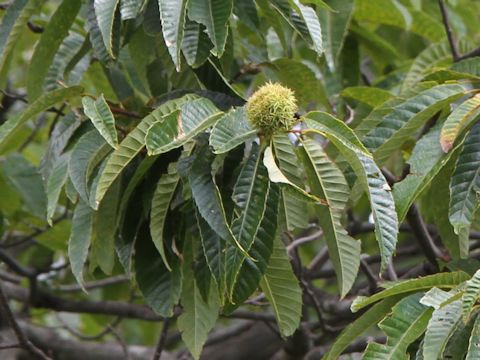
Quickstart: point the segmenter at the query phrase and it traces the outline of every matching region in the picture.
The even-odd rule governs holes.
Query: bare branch
[[[448,13],[444,0],[438,0],[443,22],[447,36],[451,50],[452,55],[454,62],[458,61],[460,57],[456,42],[455,41],[451,27],[449,22]]]

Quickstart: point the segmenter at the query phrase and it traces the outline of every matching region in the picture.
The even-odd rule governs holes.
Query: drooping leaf
[[[145,0],[122,0],[120,4],[120,8],[122,20],[124,20],[133,19],[137,17],[140,11],[144,5],[145,4]]]
[[[469,343],[468,350],[466,355],[465,360],[474,360],[480,357],[480,317],[478,316],[477,315],[469,341]]]
[[[444,152],[448,152],[452,148],[455,141],[464,130],[477,119],[480,112],[480,95],[477,94],[460,105],[449,115],[442,128],[440,139],[440,143]]]
[[[449,339],[455,330],[457,324],[460,320],[462,312],[461,310],[462,304],[461,300],[457,300],[444,306],[435,309],[428,324],[424,339],[423,350],[423,358],[426,360],[435,360],[441,357]]]
[[[209,143],[213,148],[215,153],[219,154],[227,152],[231,150],[242,143],[246,140],[255,136],[255,130],[251,128],[244,107],[239,107],[228,112],[219,119],[215,125],[211,133]]]
[[[456,233],[460,235],[460,242],[469,243],[469,230],[474,217],[475,212],[479,205],[478,198],[478,194],[480,183],[480,125],[476,124],[466,138],[462,149],[458,157],[454,172],[453,172],[450,185],[450,192],[451,196],[449,214],[449,219]]]
[[[180,51],[182,46],[182,42],[184,34],[186,13],[187,0],[158,0],[164,40],[169,52],[176,67],[177,71],[180,71],[180,61],[181,63]]]
[[[349,87],[342,91],[341,95],[344,97],[353,99],[364,103],[372,107],[376,107],[379,106],[391,98],[392,98],[392,94],[385,90],[379,88],[362,86],[355,87]]]
[[[474,305],[478,299],[480,295],[480,270],[473,275],[471,279],[466,282],[466,285],[462,299],[463,318],[465,322],[467,322],[471,314],[472,309]]]
[[[74,86],[69,88],[65,88],[46,93],[41,96],[20,113],[15,116],[10,117],[7,121],[0,126],[0,147],[10,138],[14,136],[19,127],[33,117],[49,108],[59,102],[68,100],[68,99],[79,95],[83,92],[83,88],[79,86]]]
[[[114,34],[113,35],[115,17],[120,0],[94,0],[94,6],[96,18],[100,32],[102,36],[105,47],[107,51],[112,58],[115,58],[114,50],[114,46],[113,42]]]
[[[92,231],[94,212],[89,206],[88,204],[80,200],[75,209],[72,220],[72,227],[68,245],[68,256],[72,272],[79,285],[83,288],[84,284],[83,273],[84,266],[86,262],[92,238]]]
[[[387,336],[387,344],[369,343],[362,359],[374,360],[401,359],[409,358],[406,354],[409,345],[422,335],[426,328],[430,317],[432,313],[432,309],[422,305],[419,301],[421,294],[415,294],[401,300],[393,308],[392,314],[379,323],[379,327]]]
[[[355,312],[375,302],[385,298],[399,294],[405,294],[427,290],[433,287],[436,287],[444,289],[451,289],[470,278],[464,271],[457,271],[456,272],[444,273],[438,273],[433,275],[429,275],[416,279],[411,279],[390,284],[386,289],[369,297],[360,296],[355,299],[351,307],[352,311]]]
[[[321,25],[317,14],[314,9],[308,6],[304,5],[298,0],[289,0],[290,3],[296,11],[305,24],[307,28],[315,51],[318,55],[322,55],[324,51],[322,32]]]
[[[401,147],[406,140],[411,136],[429,119],[445,106],[463,96],[466,90],[463,86],[456,84],[445,84],[436,86],[426,90],[398,105],[386,116],[385,116],[380,124],[367,134],[364,140],[365,145],[372,151],[377,162],[382,165],[394,151]]]
[[[299,324],[301,316],[302,300],[302,293],[297,279],[292,270],[285,247],[278,235],[275,240],[272,254],[265,274],[261,280],[260,285],[271,305],[273,309],[281,334],[286,337],[292,335],[297,328]]]
[[[150,155],[160,154],[181,146],[189,140],[213,124],[222,114],[214,104],[209,99],[201,98],[186,103],[182,105],[180,111],[174,112],[167,116],[161,121],[154,123],[149,129],[145,139],[147,148]]]
[[[45,28],[39,41],[36,46],[30,62],[27,75],[27,91],[29,100],[34,102],[42,93],[42,88],[50,66],[54,58],[56,53],[65,37],[66,38],[79,10],[81,6],[81,0],[67,0],[62,2],[53,15]]]
[[[317,206],[316,209],[320,225],[323,231],[328,248],[330,258],[333,264],[337,276],[341,297],[345,296],[351,288],[356,277],[360,263],[360,242],[348,235],[341,222],[341,218],[349,198],[349,188],[344,176],[340,170],[327,156],[319,144],[314,141],[306,138],[302,143],[303,157],[303,161],[310,186],[315,194],[327,200],[327,206],[323,205]]]
[[[400,182],[396,183],[393,188],[393,193],[397,212],[399,219],[399,223],[403,221],[410,207],[419,195],[424,191],[434,178],[450,159],[453,153],[445,154],[442,150],[438,141],[441,125],[435,127],[424,136],[417,142],[409,159],[407,162],[410,166],[409,174]]]
[[[70,153],[66,153],[60,157],[53,168],[51,173],[48,178],[46,186],[47,202],[47,221],[51,227],[52,225],[52,218],[55,212],[62,187],[63,187],[68,177],[68,165],[70,157]]]
[[[228,29],[227,24],[233,9],[233,0],[189,0],[188,7],[188,15],[190,19],[204,25],[209,36],[214,46],[213,51],[217,57],[221,57],[225,49]]]
[[[375,233],[380,250],[381,258],[381,272],[385,268],[396,247],[398,228],[398,222],[393,197],[389,185],[370,154],[363,146],[360,141],[349,127],[339,120],[334,118],[328,114],[320,112],[311,112],[305,116],[305,121],[307,125],[313,132],[317,132],[331,140],[349,163],[353,169],[369,199],[373,217],[375,224]]]
[[[232,233],[243,249],[248,252],[250,249],[258,231],[265,212],[270,185],[266,168],[262,162],[262,154],[258,146],[254,146],[238,177],[233,193],[232,198],[241,211],[240,216],[233,221],[232,226]],[[244,254],[235,246],[228,248],[226,253],[227,271],[227,285],[231,295],[234,289],[237,279],[238,274],[245,258]]]
[[[89,203],[89,191],[91,182],[91,178],[94,170],[111,150],[110,146],[105,142],[103,138],[95,129],[82,136],[73,149],[69,164],[69,175],[72,182],[81,199],[86,203]]]
[[[185,95],[184,97],[168,101],[161,105],[149,115],[142,119],[135,129],[132,130],[123,140],[117,149],[113,152],[100,177],[95,198],[97,207],[110,186],[123,170],[142,149],[145,145],[145,137],[150,126],[157,121],[161,121],[163,116],[169,114],[178,109],[180,105],[195,98],[193,95]]]
[[[199,359],[201,351],[210,331],[215,325],[217,319],[220,306],[219,302],[218,293],[215,287],[211,287],[208,302],[204,300],[200,292],[192,271],[189,266],[186,267],[184,284],[182,292],[181,301],[183,308],[183,313],[178,317],[177,324],[182,336],[182,338],[195,359]]]
[[[44,1],[45,0],[19,0],[9,4],[8,8],[1,20],[0,29],[0,74],[2,74],[12,51],[30,17],[34,12],[40,8]]]
[[[205,32],[205,27],[201,24],[191,21],[186,20],[182,46],[182,50],[188,65],[194,68],[197,68],[204,64],[210,55],[210,51],[213,46],[206,33]]]
[[[272,138],[273,142],[273,148],[278,165],[279,168],[292,183],[301,188],[304,188],[304,185],[301,172],[298,166],[298,158],[295,152],[295,150],[287,134],[283,134],[281,135],[277,135]],[[288,230],[292,231],[296,228],[301,229],[307,228],[308,224],[308,219],[305,214],[308,204],[288,189],[281,189],[282,194],[281,199],[283,203],[280,210],[285,213],[285,222]]]
[[[115,126],[115,120],[113,115],[102,93],[102,95],[96,100],[91,99],[93,98],[87,97],[83,97],[82,102],[85,115],[89,118],[102,136],[108,144],[112,147],[116,149],[118,146],[118,138]]]

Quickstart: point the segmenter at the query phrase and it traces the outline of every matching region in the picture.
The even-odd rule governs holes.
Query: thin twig
[[[170,318],[165,318],[160,336],[159,340],[156,347],[152,360],[159,360],[164,349],[168,333],[168,330],[170,322]]]
[[[370,293],[372,294],[376,289],[378,285],[377,284],[377,279],[374,274],[370,267],[367,263],[363,257],[361,260],[360,258],[360,267],[362,271],[365,275],[367,279],[369,287]]]
[[[287,251],[290,252],[292,251],[299,246],[305,243],[307,243],[313,241],[317,239],[323,235],[323,231],[320,229],[312,234],[294,239],[287,247]]]
[[[453,36],[453,32],[450,25],[448,15],[448,13],[444,0],[438,0],[439,5],[442,16],[442,18],[445,29],[450,46],[452,55],[454,62],[458,61],[460,57],[456,42]]]
[[[3,287],[0,283],[0,308],[4,318],[8,319],[8,321],[13,331],[15,332],[17,339],[22,347],[28,351],[33,355],[38,357],[44,360],[51,360],[44,352],[39,349],[31,342],[28,339],[18,324],[9,306],[7,298],[3,290]]]

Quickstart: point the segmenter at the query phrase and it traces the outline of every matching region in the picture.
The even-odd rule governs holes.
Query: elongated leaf
[[[157,251],[149,235],[149,230],[145,227],[139,231],[139,237],[135,243],[135,277],[139,288],[148,303],[156,313],[165,317],[169,317],[173,315],[173,308],[178,302],[180,297],[182,285],[182,273],[180,261],[176,258],[169,259],[172,271],[168,271]],[[185,279],[193,278],[193,276],[189,276]]]
[[[222,113],[218,109],[209,99],[201,98],[183,104],[180,111],[172,113],[164,118],[164,120],[153,124],[149,130],[145,139],[147,148],[150,155],[160,154],[181,146],[189,140],[210,126],[213,125]]]
[[[351,343],[369,329],[372,325],[376,324],[392,311],[391,309],[403,296],[393,296],[383,300],[369,309],[352,323],[346,327],[336,339],[329,351],[321,360],[336,360],[347,347]]]
[[[240,269],[232,296],[232,300],[235,306],[240,306],[258,287],[261,279],[267,269],[272,252],[275,239],[278,235],[277,228],[277,214],[279,202],[279,190],[277,185],[271,184],[266,205],[266,209],[261,223],[249,252],[251,256],[255,261],[247,258],[243,261],[241,269]]]
[[[479,358],[480,356],[480,317],[478,316],[477,315],[469,341],[469,344],[467,354],[465,360],[474,360]]]
[[[229,151],[241,144],[246,140],[255,136],[255,130],[251,128],[247,118],[245,108],[243,107],[239,107],[228,112],[219,119],[212,130],[209,141],[216,154],[224,153]]]
[[[290,2],[295,10],[296,10],[305,24],[308,30],[314,49],[318,55],[323,54],[324,50],[322,32],[321,25],[317,14],[314,9],[308,6],[304,5],[298,0],[291,0]]]
[[[92,231],[94,212],[89,206],[88,204],[80,200],[75,209],[72,220],[72,227],[68,245],[68,255],[72,272],[79,285],[84,289],[83,269],[87,259],[89,247],[90,247],[92,236]]]
[[[369,297],[360,296],[356,298],[352,304],[351,308],[354,313],[364,307],[382,299],[399,294],[405,294],[427,290],[433,287],[436,287],[446,289],[451,289],[470,278],[465,272],[461,271],[446,273],[439,273],[422,277],[417,279],[411,279],[396,283],[390,284],[388,288]]]
[[[474,217],[474,214],[479,205],[478,198],[478,194],[480,183],[480,125],[477,124],[467,136],[463,148],[460,153],[451,179],[450,188],[451,199],[450,200],[449,219],[456,233],[460,235],[461,240],[468,244],[469,240],[469,230]]]
[[[11,53],[31,15],[40,8],[44,1],[45,0],[18,0],[9,4],[8,8],[1,20],[0,29],[0,74],[3,74],[5,65]]]
[[[291,182],[302,189],[304,188],[304,183],[298,165],[299,160],[295,154],[295,150],[288,136],[289,135],[281,135],[273,136],[273,148],[278,165],[280,169]],[[288,230],[292,231],[296,228],[302,229],[308,227],[308,219],[305,214],[308,204],[297,196],[298,195],[292,193],[287,189],[284,188],[281,190],[282,194],[282,212],[285,213],[285,222]]]
[[[100,134],[95,129],[82,136],[75,146],[69,163],[69,172],[70,178],[74,186],[80,197],[85,203],[89,203],[89,187],[92,174],[94,170],[106,156],[111,149]]]
[[[397,212],[399,219],[399,223],[403,221],[411,205],[416,199],[427,187],[443,167],[450,159],[453,152],[446,154],[443,152],[438,141],[441,125],[434,127],[432,130],[418,141],[414,148],[410,158],[407,162],[410,166],[410,172],[402,181],[394,185],[393,192]]]
[[[225,49],[228,29],[227,24],[233,9],[233,0],[189,0],[188,7],[188,14],[190,19],[204,25],[209,36],[214,46],[213,51],[217,57],[221,57]]]
[[[452,335],[455,329],[457,324],[460,320],[462,313],[461,309],[462,307],[462,302],[458,300],[439,308],[434,311],[428,324],[428,327],[425,334],[423,348],[423,358],[426,360],[435,360],[441,357],[449,339]]]
[[[194,68],[197,68],[204,64],[210,55],[210,50],[212,49],[213,45],[205,32],[205,27],[201,24],[191,21],[186,20],[182,46],[182,50],[188,65]]]
[[[112,58],[111,58],[103,40],[102,32],[101,31],[97,19],[94,0],[89,0],[87,10],[87,28],[89,32],[89,39],[92,45],[93,52],[98,59],[104,64],[110,65],[112,62]],[[112,52],[117,53],[116,47]],[[116,46],[116,40],[115,43]]]
[[[160,106],[149,115],[142,119],[135,129],[130,132],[123,140],[117,149],[113,152],[100,177],[95,198],[97,207],[108,189],[115,179],[119,176],[122,171],[142,149],[145,145],[145,137],[150,126],[157,121],[161,121],[162,117],[173,112],[182,104],[195,98],[193,95],[187,95],[181,98],[168,101]]]
[[[133,19],[137,17],[140,11],[144,5],[145,4],[145,0],[122,0],[120,6],[121,4],[121,8],[120,8],[122,20],[124,20]]]
[[[471,315],[471,311],[473,307],[480,295],[480,270],[478,270],[472,277],[468,282],[467,280],[464,294],[462,300],[463,318],[466,323]]]
[[[158,0],[164,40],[173,61],[178,71],[180,71],[180,63],[181,59],[180,54],[184,32],[187,0]]]
[[[402,92],[412,87],[415,83],[419,81],[431,72],[433,68],[444,67],[452,64],[453,60],[450,46],[447,40],[445,40],[440,42],[432,44],[424,50],[416,57],[409,70],[402,85]],[[465,40],[458,43],[460,53],[466,53],[470,48]]]
[[[339,55],[343,47],[353,12],[354,4],[354,0],[334,0],[330,2],[330,6],[336,11],[334,12],[327,9],[321,9],[318,11],[320,20],[322,27],[323,46],[325,49],[325,54],[329,68],[333,71],[336,67]]]
[[[220,306],[217,291],[215,287],[211,287],[210,291],[210,295],[207,303],[203,298],[200,292],[192,271],[189,268],[185,273],[185,277],[184,286],[182,292],[181,300],[183,307],[183,312],[179,317],[177,321],[177,326],[182,334],[182,338],[195,359],[199,359],[201,351],[210,331],[215,325],[217,319]]]
[[[36,46],[30,62],[27,75],[27,91],[29,100],[34,102],[42,93],[42,87],[50,66],[62,42],[67,36],[72,25],[81,6],[81,0],[67,0],[62,2],[50,19],[39,41]]]
[[[102,136],[108,144],[114,148],[118,148],[118,138],[117,133],[115,127],[115,120],[113,115],[102,93],[102,95],[96,100],[91,99],[93,98],[87,97],[83,97],[82,102],[84,110],[85,115],[89,118]]]
[[[276,163],[271,146],[268,146],[264,152],[264,156],[263,163],[266,168],[268,172],[268,176],[271,182],[286,185],[286,189],[288,193],[292,194],[293,191],[297,196],[306,200],[313,201],[320,203],[321,202],[320,198],[308,193],[302,188],[291,181],[287,177],[281,170]]]
[[[114,35],[113,35],[115,15],[117,11],[119,0],[94,0],[94,6],[96,18],[103,40],[105,46],[109,55],[113,58],[115,58],[114,51],[113,39]]]
[[[312,112],[306,115],[306,125],[311,128],[313,132],[318,132],[332,141],[352,167],[369,199],[373,217],[375,224],[375,233],[380,250],[381,258],[381,272],[385,268],[395,249],[398,231],[398,221],[393,198],[390,188],[383,175],[368,151],[365,149],[351,129],[339,120],[334,118],[328,114],[319,112]]]
[[[297,328],[299,324],[301,316],[302,300],[302,293],[298,281],[293,272],[284,246],[279,236],[275,238],[274,246],[267,270],[260,283],[262,289],[270,303],[274,311],[281,334],[286,337],[292,335]]]
[[[0,126],[0,147],[10,138],[14,136],[19,127],[21,126],[30,119],[40,113],[46,110],[57,103],[79,95],[83,92],[83,88],[78,86],[73,86],[73,87],[56,90],[46,93],[41,96],[18,115],[10,117],[7,121]]]
[[[303,145],[303,160],[308,179],[313,192],[320,197],[325,198],[328,204],[327,206],[316,206],[318,218],[327,243],[330,258],[333,264],[337,277],[341,297],[345,296],[351,288],[356,277],[360,263],[360,242],[349,236],[341,222],[341,218],[349,198],[349,188],[343,174],[327,156],[319,144],[314,141],[306,138],[302,143]]]
[[[358,86],[356,87],[349,87],[342,91],[341,95],[344,97],[353,99],[364,103],[372,107],[378,107],[393,96],[387,91],[379,88],[363,86]]]
[[[267,171],[262,162],[262,155],[258,146],[254,146],[238,177],[232,197],[234,201],[241,211],[240,216],[232,222],[232,231],[234,236],[243,248],[248,252],[255,238],[258,231],[266,209],[267,199],[270,188]],[[245,258],[241,251],[232,246],[228,249],[226,254],[227,270],[227,286],[232,294],[235,286],[238,274]]]
[[[59,158],[57,162],[53,168],[51,173],[48,178],[46,187],[47,201],[47,221],[51,227],[52,225],[52,218],[55,213],[56,208],[61,191],[68,177],[68,165],[70,157],[70,153],[66,153]]]
[[[385,116],[380,124],[366,135],[364,142],[369,149],[371,149],[377,162],[381,165],[385,162],[392,153],[396,150],[411,136],[429,119],[446,105],[454,101],[464,95],[466,90],[462,86],[455,84],[445,84],[436,86],[430,89],[426,90],[395,107],[392,112]]]
[[[471,124],[475,121],[480,113],[480,95],[478,94],[467,100],[457,107],[449,116],[443,125],[440,137],[440,143],[444,152],[448,152],[452,148],[455,141],[460,134]]]
[[[397,359],[403,359],[407,358],[406,352],[409,345],[422,335],[426,328],[430,317],[432,313],[432,309],[422,305],[419,301],[421,294],[414,294],[402,300],[393,307],[392,315],[382,321],[379,326],[387,336],[387,344],[369,343],[362,359],[376,360]]]

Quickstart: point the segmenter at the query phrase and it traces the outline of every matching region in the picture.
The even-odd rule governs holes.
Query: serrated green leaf
[[[224,52],[227,38],[228,28],[227,24],[233,10],[233,0],[189,0],[188,7],[188,15],[190,19],[204,25],[209,36],[214,46],[213,51],[217,57],[221,57]]]
[[[122,171],[145,146],[145,137],[149,128],[154,123],[162,120],[162,117],[177,110],[180,105],[197,97],[193,95],[185,95],[184,97],[168,101],[161,105],[149,115],[142,119],[135,129],[132,130],[123,140],[117,149],[113,152],[100,177],[95,198],[97,207],[108,189]]]
[[[472,309],[474,305],[478,299],[480,295],[480,269],[472,276],[472,278],[466,282],[466,285],[462,299],[462,303],[463,315],[464,322],[467,322],[471,314]]]
[[[83,92],[83,88],[79,86],[72,86],[74,87],[65,88],[46,93],[41,96],[20,113],[15,116],[10,117],[7,121],[0,126],[0,147],[10,138],[14,136],[19,127],[33,117],[49,108],[59,102],[68,100],[68,99],[79,95]]]
[[[466,355],[465,360],[475,360],[479,358],[480,356],[480,318],[478,315],[475,320],[475,321],[472,332],[470,337],[469,342],[468,350]]]
[[[407,162],[410,166],[409,174],[401,181],[395,184],[393,188],[393,194],[400,224],[404,219],[410,207],[413,203],[427,187],[433,179],[451,158],[453,153],[445,154],[442,150],[438,141],[441,125],[437,125],[417,142],[409,159]]]
[[[94,0],[89,0],[87,11],[87,29],[89,32],[89,39],[92,45],[94,55],[104,64],[111,65],[112,59],[105,45],[102,34],[97,19],[95,11]],[[115,46],[114,53],[118,52]],[[116,46],[117,41],[114,41],[114,42]],[[117,34],[112,34],[113,37]],[[118,34],[116,37],[118,38]]]
[[[457,300],[444,306],[434,310],[430,320],[424,337],[423,352],[423,358],[426,360],[436,360],[441,357],[449,339],[452,335],[455,329],[457,324],[460,320],[462,312],[461,310],[462,304],[461,300]]]
[[[154,123],[150,128],[145,138],[147,148],[150,155],[155,155],[163,153],[181,146],[195,136],[215,123],[222,113],[211,101],[205,98],[201,98],[183,104],[179,112],[174,112],[167,116],[161,121]]]
[[[71,232],[68,244],[68,256],[72,272],[77,282],[85,291],[84,286],[83,271],[88,255],[88,253],[92,238],[92,231],[94,212],[89,206],[88,204],[80,200],[76,207],[73,215]]]
[[[420,81],[432,71],[432,69],[440,67],[446,67],[451,64],[452,64],[453,60],[450,46],[447,40],[432,44],[429,46],[418,55],[413,62],[402,84],[402,92],[412,87],[416,83]],[[467,53],[470,47],[466,41],[460,41],[458,45],[460,53]]]
[[[117,132],[115,126],[115,120],[110,108],[104,98],[103,94],[96,100],[91,99],[93,98],[87,97],[83,97],[82,102],[85,115],[89,118],[102,136],[109,145],[115,149],[118,147],[118,137]]]
[[[393,296],[388,298],[387,298],[373,306],[344,329],[340,335],[336,338],[328,353],[321,360],[336,360],[348,346],[351,343],[369,329],[371,326],[376,324],[392,311],[391,309],[403,296]]]
[[[480,183],[480,125],[476,124],[466,138],[462,149],[458,157],[454,172],[453,172],[450,184],[450,193],[451,195],[449,213],[449,219],[456,233],[460,235],[460,242],[469,243],[469,230],[473,220],[475,212],[479,205],[478,198],[478,194]],[[468,249],[468,245],[464,246]]]
[[[286,337],[292,335],[299,325],[301,317],[302,301],[302,293],[297,279],[292,270],[285,247],[278,235],[275,240],[272,254],[265,274],[261,280],[260,285],[271,305],[273,309],[281,334]]]
[[[59,158],[54,166],[50,175],[47,180],[46,188],[47,200],[47,221],[51,227],[52,225],[52,218],[55,212],[62,187],[63,187],[68,177],[68,165],[70,158],[70,153],[66,153]]]
[[[309,132],[319,133],[332,141],[352,167],[369,199],[375,226],[375,233],[380,250],[381,258],[381,262],[380,273],[384,270],[395,249],[397,240],[398,228],[398,222],[393,197],[389,186],[381,171],[376,164],[371,155],[363,146],[355,134],[349,127],[339,120],[326,113],[318,112],[312,112],[305,115],[305,122],[310,129],[304,131]]]
[[[405,294],[427,290],[433,287],[436,287],[444,289],[451,289],[470,278],[464,271],[457,271],[456,272],[444,273],[439,273],[432,275],[428,275],[421,278],[405,280],[403,281],[390,284],[388,288],[369,297],[360,296],[355,299],[351,306],[351,310],[355,312],[375,302],[385,298],[399,294]]]
[[[105,47],[107,51],[112,58],[115,58],[113,41],[114,35],[114,25],[115,17],[120,0],[94,0],[94,6],[96,18]]]
[[[195,359],[199,359],[203,346],[207,340],[208,334],[215,325],[220,307],[217,289],[212,286],[210,290],[210,295],[207,302],[203,299],[192,272],[188,266],[185,275],[184,286],[182,292],[181,300],[183,308],[183,312],[179,317],[177,321],[177,325],[182,335],[182,338]]]
[[[219,119],[215,125],[211,133],[209,143],[213,148],[215,153],[218,154],[224,153],[229,151],[241,144],[246,140],[255,136],[256,130],[252,129],[247,118],[245,108],[240,106],[239,108],[233,109],[228,112]]]
[[[298,0],[288,0],[291,5],[297,12],[305,24],[308,30],[314,50],[319,56],[323,54],[324,50],[322,32],[321,25],[317,14],[314,9],[308,6],[304,5]]]
[[[267,170],[262,163],[262,154],[258,146],[254,146],[238,177],[233,193],[232,198],[241,211],[240,216],[233,221],[232,226],[232,232],[234,236],[245,251],[249,251],[258,231],[266,209],[267,200],[270,187]],[[244,254],[235,246],[228,248],[226,253],[227,273],[227,287],[231,296],[235,287],[238,274],[245,259]]]
[[[392,315],[384,319],[379,325],[380,329],[387,335],[387,344],[369,343],[364,354],[363,359],[375,360],[400,359],[407,359],[407,350],[410,344],[422,335],[426,328],[433,309],[420,304],[419,299],[422,294],[414,294],[402,300],[393,307]]]
[[[405,141],[411,136],[429,119],[445,106],[461,97],[465,95],[466,90],[463,86],[456,84],[447,84],[443,85],[439,85],[421,92],[421,93],[394,107],[393,111],[383,118],[382,122],[365,136],[364,141],[366,145],[372,152],[377,162],[381,165],[387,160],[392,153],[402,146]]]
[[[121,7],[120,8],[122,20],[135,19],[138,15],[145,3],[145,0],[122,0],[120,5]]]
[[[168,271],[164,264],[163,260],[159,256],[151,238],[150,238],[148,229],[145,227],[139,231],[139,237],[135,242],[135,277],[139,288],[149,306],[158,314],[165,317],[171,317],[173,314],[173,308],[178,302],[180,297],[183,277],[180,262],[178,258],[169,259],[172,271]],[[185,280],[192,279],[192,276],[185,276]]]
[[[201,24],[192,21],[186,20],[182,46],[182,50],[188,65],[194,68],[197,68],[204,64],[210,55],[210,50],[212,49],[213,45],[205,31],[205,27]]]
[[[69,164],[69,175],[72,182],[81,199],[86,203],[90,203],[89,198],[91,179],[94,170],[107,155],[111,149],[109,145],[105,142],[103,138],[95,129],[82,136],[73,149]]]
[[[177,71],[180,71],[180,66],[181,58],[180,51],[182,46],[182,42],[184,34],[186,13],[187,0],[158,0],[164,40],[169,52],[176,67]]]
[[[10,3],[7,9],[1,20],[0,29],[0,74],[3,74],[7,62],[11,53],[30,17],[34,12],[40,8],[44,1],[45,0],[18,0]]]
[[[27,93],[30,101],[36,100],[42,93],[42,89],[44,81],[48,73],[51,64],[62,42],[67,36],[71,27],[82,4],[81,0],[65,0],[58,7],[45,28],[39,41],[36,46],[30,62],[27,75]]]
[[[440,143],[444,152],[448,152],[452,148],[455,141],[461,133],[475,121],[476,121],[480,112],[480,94],[477,94],[460,105],[450,114],[443,125],[440,137]]]
[[[353,99],[364,103],[372,107],[376,107],[381,105],[386,101],[392,98],[392,94],[385,90],[378,88],[374,87],[360,86],[354,87],[349,87],[343,90],[340,94],[344,97]]]
[[[327,202],[327,206],[323,205],[316,207],[318,218],[326,240],[330,257],[337,275],[340,292],[342,298],[346,295],[351,288],[355,280],[360,263],[360,242],[349,236],[341,222],[342,216],[349,198],[349,188],[345,179],[341,171],[327,156],[319,144],[314,141],[306,138],[302,143],[303,157],[303,161],[310,186],[315,194],[320,197],[325,198]]]

